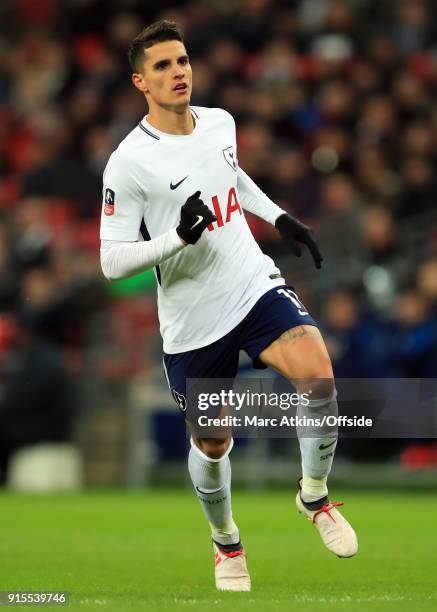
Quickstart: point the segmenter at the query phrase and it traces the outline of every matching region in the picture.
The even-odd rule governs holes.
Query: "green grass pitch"
[[[252,593],[218,593],[213,586],[213,564],[208,529],[197,501],[190,490],[139,492],[108,491],[46,496],[19,495],[5,492],[0,494],[0,590],[36,591],[41,590],[64,590],[70,592],[71,603],[68,610],[197,610],[283,610],[312,611],[437,610],[436,535],[437,495],[416,492],[392,493],[365,491],[335,491],[335,498],[347,501],[343,510],[356,529],[360,543],[360,553],[353,559],[339,559],[325,550],[314,527],[295,511],[293,493],[273,491],[258,492],[234,491],[233,505],[247,551],[253,586]]]

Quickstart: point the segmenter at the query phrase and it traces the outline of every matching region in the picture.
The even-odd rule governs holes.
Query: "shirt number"
[[[305,307],[300,301],[296,293],[290,289],[284,289],[282,288],[277,290],[277,293],[280,294],[284,295],[285,297],[289,298],[296,307],[300,315],[305,316],[309,314],[306,310]]]

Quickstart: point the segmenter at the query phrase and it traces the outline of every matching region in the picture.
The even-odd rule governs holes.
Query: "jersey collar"
[[[194,128],[192,133],[187,135],[181,135],[171,134],[163,132],[152,126],[147,120],[147,116],[145,116],[139,124],[140,129],[149,136],[157,140],[164,138],[176,139],[189,138],[196,134],[198,130],[199,115],[194,109],[190,107],[191,112],[194,120]]]

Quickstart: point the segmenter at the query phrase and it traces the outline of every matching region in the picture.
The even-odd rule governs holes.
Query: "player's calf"
[[[192,440],[188,461],[189,472],[199,501],[211,528],[215,557],[215,577],[216,585],[219,590],[244,591],[250,590],[250,579],[247,569],[245,553],[240,540],[239,530],[233,519],[231,505],[231,468],[228,454],[232,451],[233,442],[232,438],[222,439],[202,439],[198,440],[199,445]]]
[[[238,529],[233,520],[231,506],[231,468],[229,456],[233,444],[232,439],[224,455],[216,459],[205,455],[192,440],[188,461],[189,472],[198,498],[204,513],[210,525],[213,539],[223,545],[233,545],[239,543],[239,534]]]

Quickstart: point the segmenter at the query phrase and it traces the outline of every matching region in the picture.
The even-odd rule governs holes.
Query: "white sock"
[[[302,499],[307,502],[315,501],[328,494],[327,477],[331,470],[337,442],[337,428],[333,426],[326,426],[322,429],[297,428],[301,453],[303,478],[301,483],[302,489]],[[298,415],[310,418],[323,418],[323,416],[338,416],[338,409],[335,390],[332,396],[323,399],[311,400],[309,405],[298,409]],[[324,437],[304,437],[318,432],[324,434]]]
[[[188,468],[196,493],[206,517],[211,527],[213,539],[222,545],[235,544],[239,543],[239,531],[233,520],[231,506],[231,466],[228,454],[232,450],[233,440],[224,456],[219,459],[211,459],[200,450],[191,439],[191,447],[188,458]]]
[[[308,503],[316,501],[328,495],[327,480],[327,476],[320,478],[314,478],[304,473],[302,476],[301,485],[301,497],[303,501]]]

